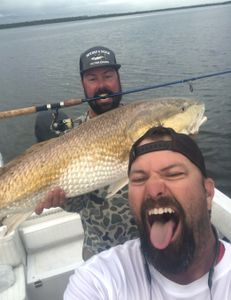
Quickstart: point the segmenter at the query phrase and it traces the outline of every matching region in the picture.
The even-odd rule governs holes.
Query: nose
[[[101,89],[105,88],[105,86],[106,84],[104,79],[102,78],[98,78],[97,85],[99,86],[97,87]]]
[[[155,176],[155,177],[148,178],[150,179],[146,182],[146,194],[152,198],[159,197],[157,196],[162,196],[166,194],[166,185],[163,179],[159,178]]]

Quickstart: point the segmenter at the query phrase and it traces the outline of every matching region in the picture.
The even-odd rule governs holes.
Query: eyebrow
[[[140,174],[145,174],[146,172],[140,169],[136,169],[138,170],[131,170],[129,176],[135,174],[142,173]]]
[[[181,167],[185,168],[185,164],[183,164],[179,162],[180,163],[174,163],[167,166],[161,169],[161,171],[165,171],[176,167]]]
[[[185,165],[181,163],[174,163],[172,164],[171,164],[167,166],[160,169],[159,172],[162,172],[167,171],[173,168],[178,167],[183,167],[185,170]],[[131,170],[130,175],[137,173],[145,174],[147,172],[142,169],[134,169],[136,170]]]

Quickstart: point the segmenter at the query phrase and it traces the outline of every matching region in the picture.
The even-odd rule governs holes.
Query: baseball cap
[[[130,172],[131,166],[137,157],[146,153],[157,151],[168,150],[181,153],[185,156],[200,170],[204,177],[207,177],[207,174],[205,165],[204,158],[201,151],[195,141],[189,136],[185,134],[175,132],[172,128],[167,128],[160,126],[154,127],[150,129],[141,137],[134,143],[131,149],[129,158],[128,173]],[[152,139],[157,137],[157,140],[144,145],[140,145],[141,141],[148,138]],[[167,141],[161,138],[166,135],[172,138]]]
[[[83,53],[81,54],[79,62],[80,74],[83,75],[83,73],[90,69],[98,67],[112,67],[117,70],[122,66],[119,64],[117,64],[114,52],[111,50],[105,47],[101,46],[96,46],[87,50]]]

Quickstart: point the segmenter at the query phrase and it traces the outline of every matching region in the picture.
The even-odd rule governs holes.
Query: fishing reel
[[[55,109],[57,110],[53,113],[52,114],[52,121],[50,127],[50,129],[58,135],[67,131],[73,128],[74,127],[74,123],[72,119],[70,118],[63,118],[65,119],[60,118],[58,109]]]

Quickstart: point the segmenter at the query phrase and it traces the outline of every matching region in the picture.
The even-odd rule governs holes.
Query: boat
[[[4,281],[5,276],[0,277],[0,300],[35,300],[54,299],[59,300],[63,299],[63,293],[67,285],[70,276],[79,265],[83,262],[82,257],[83,232],[80,218],[78,214],[65,212],[60,208],[48,209],[40,216],[33,214],[29,219],[25,221],[14,231],[5,236],[5,226],[0,227],[0,274],[1,268],[5,266],[14,279],[8,288],[3,289],[1,281]],[[213,201],[212,222],[218,230],[219,236],[227,241],[231,241],[231,199],[219,190],[215,188],[215,196]]]
[[[82,254],[83,232],[80,218],[78,214],[65,212],[61,209],[51,209],[46,211],[40,216],[33,214],[29,219],[25,221],[14,231],[5,236],[5,226],[0,227],[0,274],[5,275],[1,271],[1,267],[8,267],[6,276],[0,276],[0,300],[33,300],[38,299],[42,300],[47,299],[63,299],[63,293],[68,282],[69,277],[75,268],[82,263]],[[14,280],[8,288],[4,289],[2,285],[7,284],[5,278],[9,273],[9,283],[12,276]]]

